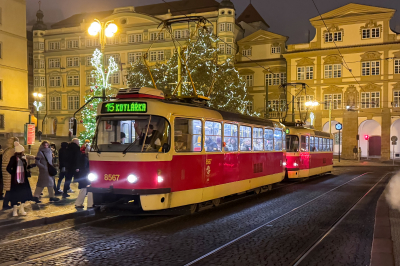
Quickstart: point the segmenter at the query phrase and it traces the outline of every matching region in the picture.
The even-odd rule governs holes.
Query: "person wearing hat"
[[[7,193],[9,194],[9,199],[13,208],[13,215],[14,217],[18,216],[18,208],[19,210],[19,215],[25,216],[26,214],[24,207],[25,202],[32,200],[32,193],[28,178],[31,176],[29,169],[36,165],[27,165],[27,161],[24,157],[24,147],[16,141],[14,144],[14,155],[11,157],[7,166],[7,171],[11,176],[11,185],[10,189]]]
[[[6,192],[4,197],[2,209],[4,210],[12,208],[12,205],[10,208],[9,203],[10,203],[9,198],[9,194],[8,192],[11,188],[11,176],[7,171],[6,169],[10,160],[10,159],[14,154],[15,153],[14,148],[14,143],[19,141],[20,140],[16,137],[12,137],[7,140],[7,145],[3,153],[2,160],[2,168],[1,168],[3,180],[3,190]]]
[[[86,139],[84,144],[81,146],[80,150],[82,154],[86,154],[88,153],[88,149],[90,149],[90,140]]]

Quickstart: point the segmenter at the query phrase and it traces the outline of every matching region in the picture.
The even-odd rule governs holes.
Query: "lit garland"
[[[85,102],[87,102],[93,97],[102,97],[103,88],[105,89],[106,97],[111,97],[115,96],[115,92],[112,92],[111,85],[108,81],[111,75],[119,70],[118,66],[115,61],[113,57],[109,57],[109,63],[106,71],[102,63],[102,54],[97,48],[93,54],[91,61],[92,66],[96,69],[91,71],[92,78],[95,78],[95,83],[90,87],[90,91],[86,94],[85,98]],[[81,122],[85,126],[85,131],[81,132],[79,138],[82,143],[86,139],[92,140],[94,136],[96,128],[96,120],[97,110],[98,104],[102,102],[102,99],[94,99],[83,109],[82,114],[82,118]]]
[[[180,56],[176,50],[166,64],[157,64],[151,68],[152,74],[154,78],[158,89],[163,90],[166,95],[170,95],[177,85],[178,81],[178,60],[182,57],[186,58],[188,67],[196,88],[198,94],[203,95],[207,95],[214,79],[215,82],[209,106],[218,109],[239,113],[258,116],[261,114],[255,113],[249,113],[246,107],[250,101],[245,82],[241,78],[238,72],[233,65],[233,55],[220,65],[218,65],[218,57],[221,53],[217,47],[218,39],[211,33],[207,30],[199,29],[197,38],[193,33],[185,44],[187,48],[183,50]],[[150,76],[146,67],[141,60],[130,67],[127,72],[127,79],[129,87],[143,87],[148,86],[153,87]],[[190,79],[183,64],[182,65],[182,95],[192,95],[193,90],[190,83]]]

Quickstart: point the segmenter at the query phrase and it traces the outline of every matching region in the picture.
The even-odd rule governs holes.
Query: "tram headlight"
[[[88,180],[92,182],[96,180],[97,179],[97,175],[93,173],[89,173],[88,176]]]
[[[139,180],[138,179],[135,175],[131,174],[130,174],[127,179],[129,183],[135,183]]]
[[[164,180],[164,178],[162,176],[158,175],[157,179],[158,183],[162,183]]]
[[[296,163],[293,163],[293,166],[298,166],[298,163],[294,162]]]
[[[285,166],[288,164],[285,162],[282,163],[284,167]]]

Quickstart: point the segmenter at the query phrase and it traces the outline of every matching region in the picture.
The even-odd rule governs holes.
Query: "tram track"
[[[233,244],[245,238],[250,236],[259,231],[259,230],[272,225],[275,222],[283,218],[308,205],[332,192],[350,183],[355,180],[372,172],[366,172],[353,178],[340,185],[335,187],[324,193],[306,202],[301,205],[296,207],[289,211],[264,223],[253,229],[220,246],[205,254],[183,265],[187,266],[194,265],[215,254],[223,250]],[[341,222],[350,211],[374,188],[390,173],[387,173],[375,183],[373,187],[370,188],[370,190],[355,202],[353,206],[345,213],[341,216],[333,226]],[[290,265],[299,265],[297,263],[300,259],[303,260],[308,253],[312,251],[312,249],[320,242],[319,238],[318,243],[314,242],[312,247],[307,248],[299,258],[294,262]],[[327,235],[325,235],[320,239],[322,239]],[[333,228],[331,228],[330,233]]]

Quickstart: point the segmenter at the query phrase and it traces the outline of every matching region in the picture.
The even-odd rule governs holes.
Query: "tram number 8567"
[[[105,174],[104,176],[104,180],[109,181],[118,181],[118,180],[120,176],[121,175],[111,174]]]

